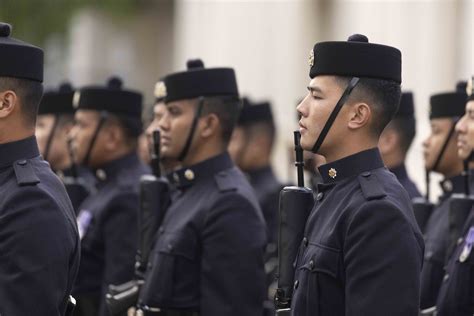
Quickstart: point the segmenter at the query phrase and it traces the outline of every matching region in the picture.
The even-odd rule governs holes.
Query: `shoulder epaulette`
[[[39,184],[40,180],[36,174],[32,164],[27,160],[23,159],[25,160],[21,160],[15,161],[13,165],[18,185],[22,186],[27,185],[34,185]]]
[[[357,176],[364,196],[368,200],[379,199],[385,197],[386,193],[384,189],[382,184],[377,177],[373,174],[369,172],[365,172]]]
[[[225,171],[217,173],[214,177],[218,188],[220,192],[235,190],[237,189],[237,185],[235,181],[232,179],[232,175]]]

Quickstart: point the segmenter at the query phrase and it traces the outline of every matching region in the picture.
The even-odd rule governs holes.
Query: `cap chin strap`
[[[50,133],[49,133],[45,149],[43,157],[44,160],[48,161],[48,158],[50,150],[55,133],[59,123],[59,115],[55,114],[53,119],[54,119],[52,128]]]
[[[426,170],[426,179],[425,177],[426,185],[426,192],[425,199],[429,201],[430,197],[430,172],[432,171],[436,171],[440,164],[446,150],[448,146],[450,140],[454,134],[456,125],[459,120],[460,119],[455,119],[451,128],[443,144],[439,153],[431,170]]]
[[[311,151],[314,153],[318,153],[318,152],[326,137],[338,114],[347,100],[350,94],[361,78],[357,77],[352,77],[349,83],[335,107],[331,113],[322,130]]]
[[[104,111],[100,111],[100,119],[89,144],[88,151],[87,149],[86,155],[83,162],[83,165],[88,166],[90,161],[90,157],[97,138],[99,133],[108,117],[108,112]]]
[[[199,97],[198,102],[198,104],[195,113],[191,126],[185,145],[182,150],[178,158],[178,160],[182,162],[186,157],[189,151],[197,125],[199,119],[201,115],[202,110],[204,103],[204,97]]]

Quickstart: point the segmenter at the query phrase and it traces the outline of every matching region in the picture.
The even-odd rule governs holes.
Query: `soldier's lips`
[[[300,126],[299,130],[302,135],[307,130],[304,124],[303,125],[301,121],[299,121],[299,126]]]
[[[161,136],[160,141],[161,145],[166,145],[170,144],[171,140],[170,138],[165,136]]]

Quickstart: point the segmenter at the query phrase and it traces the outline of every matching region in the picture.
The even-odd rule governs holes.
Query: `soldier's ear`
[[[15,92],[11,90],[7,90],[0,93],[0,118],[4,118],[10,116],[13,112],[17,104],[17,100],[18,100],[17,96]]]
[[[362,102],[358,102],[349,107],[349,112],[348,129],[354,130],[362,128],[368,125],[372,118],[372,111],[370,107],[367,103]]]
[[[211,113],[203,117],[202,116],[201,125],[201,131],[200,133],[203,138],[208,138],[217,133],[220,127],[220,124],[219,119],[216,114],[212,113]]]

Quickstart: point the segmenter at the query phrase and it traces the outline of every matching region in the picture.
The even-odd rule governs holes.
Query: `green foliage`
[[[54,34],[65,36],[71,19],[76,12],[82,9],[91,8],[115,17],[122,19],[132,16],[141,8],[153,2],[149,0],[44,0],[0,0],[0,21],[8,23],[12,25],[13,29],[12,33],[13,37],[21,39],[37,45],[42,45],[49,35]]]

